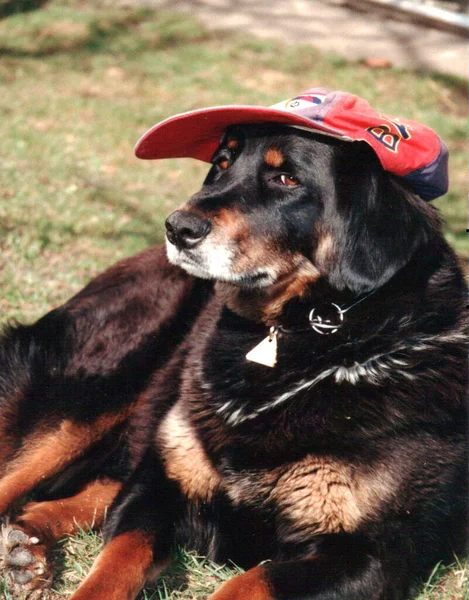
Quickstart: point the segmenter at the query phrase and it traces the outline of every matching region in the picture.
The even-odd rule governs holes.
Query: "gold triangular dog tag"
[[[277,337],[278,333],[276,328],[272,328],[269,335],[249,352],[247,353],[246,358],[248,360],[272,368],[276,365],[277,359]]]

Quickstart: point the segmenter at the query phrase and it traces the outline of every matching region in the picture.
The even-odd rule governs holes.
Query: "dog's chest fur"
[[[365,372],[357,379],[336,376],[341,365],[335,338],[330,342],[333,353],[327,354],[323,340],[307,334],[279,339],[279,363],[274,369],[250,363],[245,358],[246,353],[266,335],[268,328],[247,322],[224,310],[214,299],[195,325],[188,342],[189,350],[180,364],[178,381],[171,381],[172,388],[178,389],[177,400],[161,421],[155,436],[155,442],[169,479],[177,481],[188,503],[217,503],[221,497],[235,509],[246,508],[269,519],[275,528],[278,539],[286,543],[303,542],[315,535],[356,531],[370,521],[380,517],[402,492],[403,471],[393,469],[392,460],[387,458],[388,445],[379,436],[368,438],[362,433],[364,423],[372,423],[377,433],[393,418],[388,397],[380,384],[385,376],[389,382],[398,371],[408,368],[402,361],[391,370],[374,365],[374,379]],[[407,376],[399,389],[413,384],[413,380]],[[390,346],[389,356],[393,356],[394,346]]]
[[[365,474],[357,471],[353,465],[344,463],[331,456],[306,455],[302,459],[272,468],[234,470],[221,464],[216,467],[212,462],[185,410],[184,404],[180,400],[166,415],[157,431],[157,444],[169,478],[177,481],[188,502],[211,502],[218,493],[226,495],[234,506],[247,506],[269,514],[275,520],[278,532],[285,541],[296,539],[307,539],[313,534],[355,531],[364,519],[379,512],[381,504],[393,493],[396,482],[386,481],[374,481],[371,473]]]

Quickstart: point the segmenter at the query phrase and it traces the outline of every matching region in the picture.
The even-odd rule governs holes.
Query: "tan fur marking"
[[[0,482],[0,514],[4,513],[11,503],[29,491],[39,482],[56,474],[78,457],[88,448],[103,437],[105,433],[126,419],[135,406],[131,405],[123,412],[116,414],[105,414],[89,424],[78,424],[70,420],[64,420],[57,429],[47,433],[39,432],[31,436],[18,456],[10,462],[7,473]]]
[[[334,533],[343,531],[350,532],[356,528],[361,519],[361,513],[352,492],[350,474],[346,468],[339,463],[311,457],[298,463],[284,474],[280,479],[273,493],[273,497],[280,507],[283,514],[291,521],[303,528],[312,529],[316,533]]]
[[[267,326],[276,325],[281,316],[284,307],[287,302],[294,298],[301,298],[305,293],[311,284],[319,278],[320,274],[311,262],[305,260],[301,262],[299,267],[292,277],[274,286],[278,288],[277,293],[273,294],[271,300],[264,305],[263,310],[263,321]]]
[[[274,147],[269,149],[266,153],[264,158],[267,165],[273,168],[277,168],[281,167],[285,159],[281,151],[277,148]]]
[[[330,233],[324,233],[319,239],[315,253],[315,262],[320,270],[323,271],[327,269],[328,265],[334,260],[335,250],[335,245],[333,237]]]
[[[219,233],[221,243],[227,239],[234,242],[239,243],[249,238],[249,225],[245,217],[238,212],[231,209],[220,209],[213,218],[213,220],[217,227],[220,228]]]
[[[240,575],[233,578],[224,583],[214,594],[210,596],[208,600],[274,600],[266,580],[263,566],[257,566]]]
[[[285,305],[288,301],[296,297],[302,297],[310,285],[319,278],[320,274],[311,262],[298,257],[295,259],[291,258],[288,275],[269,287],[257,290],[246,290],[234,285],[217,282],[215,288],[220,299],[233,311],[249,319],[264,323],[268,326],[277,325]],[[287,265],[283,264],[282,268],[287,269]]]
[[[183,410],[182,404],[178,403],[170,411],[164,419],[156,434],[156,442],[161,451],[165,464],[166,473],[169,478],[177,481],[189,499],[196,500],[209,501],[220,484],[220,477],[211,464],[196,434]]]
[[[97,527],[101,524],[108,509],[121,487],[121,483],[108,480],[101,480],[90,483],[80,492],[73,497],[50,501],[29,503],[24,508],[23,513],[16,523],[30,535],[34,535],[50,543],[77,532],[80,528]]]
[[[213,218],[215,226],[212,236],[213,242],[233,249],[233,260],[232,269],[233,273],[246,273],[255,271],[261,267],[268,268],[277,280],[275,284],[266,288],[246,292],[237,286],[217,284],[218,289],[231,309],[247,317],[271,325],[277,319],[287,301],[304,293],[309,283],[317,279],[321,273],[304,256],[279,250],[267,237],[252,231],[248,219],[240,213],[231,209],[221,209]]]
[[[397,484],[390,481],[383,482],[383,474],[380,470],[379,476],[370,474],[355,473],[353,467],[332,458],[308,456],[301,461],[269,471],[246,473],[233,476],[227,485],[228,493],[235,503],[259,504],[259,498],[265,498],[262,504],[269,505],[273,504],[278,512],[287,522],[295,525],[295,536],[303,536],[307,539],[313,534],[335,533],[343,531],[352,533],[367,516],[378,513],[381,506],[392,494]]]
[[[233,138],[231,139],[229,139],[227,143],[227,147],[231,149],[235,149],[238,148],[239,143],[237,142],[239,141]]]
[[[154,569],[152,572],[153,552],[152,548],[154,541],[152,537],[136,531],[124,533],[112,539],[98,556],[89,574],[73,596],[71,600],[86,600],[102,598],[109,600],[133,600],[144,585],[149,572],[154,577]],[[167,566],[168,561],[159,563],[159,573]]]
[[[19,393],[18,396],[13,398],[10,407],[8,401],[5,402],[5,407],[2,407],[2,413],[0,419],[0,477],[7,470],[9,461],[14,451],[17,440],[17,435],[15,426],[18,417],[12,406],[18,406],[21,396]]]

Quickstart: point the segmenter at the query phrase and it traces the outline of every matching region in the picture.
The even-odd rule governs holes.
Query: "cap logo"
[[[286,109],[296,109],[306,105],[304,103],[322,104],[325,96],[323,95],[311,94],[299,96],[287,102]]]
[[[309,107],[313,104],[319,105],[322,104],[326,96],[322,94],[305,94],[276,104],[270,107],[274,109],[289,110],[293,110],[296,112],[301,109]]]
[[[398,119],[392,120],[381,115],[382,118],[389,122],[392,125],[384,124],[367,128],[366,131],[369,133],[388,150],[397,154],[399,144],[401,140],[407,140],[411,138],[408,127],[400,123]],[[395,131],[390,127],[394,125]]]

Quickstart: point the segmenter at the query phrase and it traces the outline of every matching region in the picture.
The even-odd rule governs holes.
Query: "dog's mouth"
[[[237,272],[234,267],[236,253],[235,249],[225,244],[215,244],[208,239],[193,248],[179,248],[167,239],[166,246],[168,258],[171,263],[181,267],[190,274],[203,279],[210,279],[233,284],[241,287],[254,288],[266,287],[275,283],[277,277],[274,270],[266,266]]]
[[[259,271],[259,272],[239,274],[235,274],[225,278],[217,278],[217,281],[228,283],[245,288],[262,288],[267,287],[275,283],[275,280],[269,272],[265,271]]]

